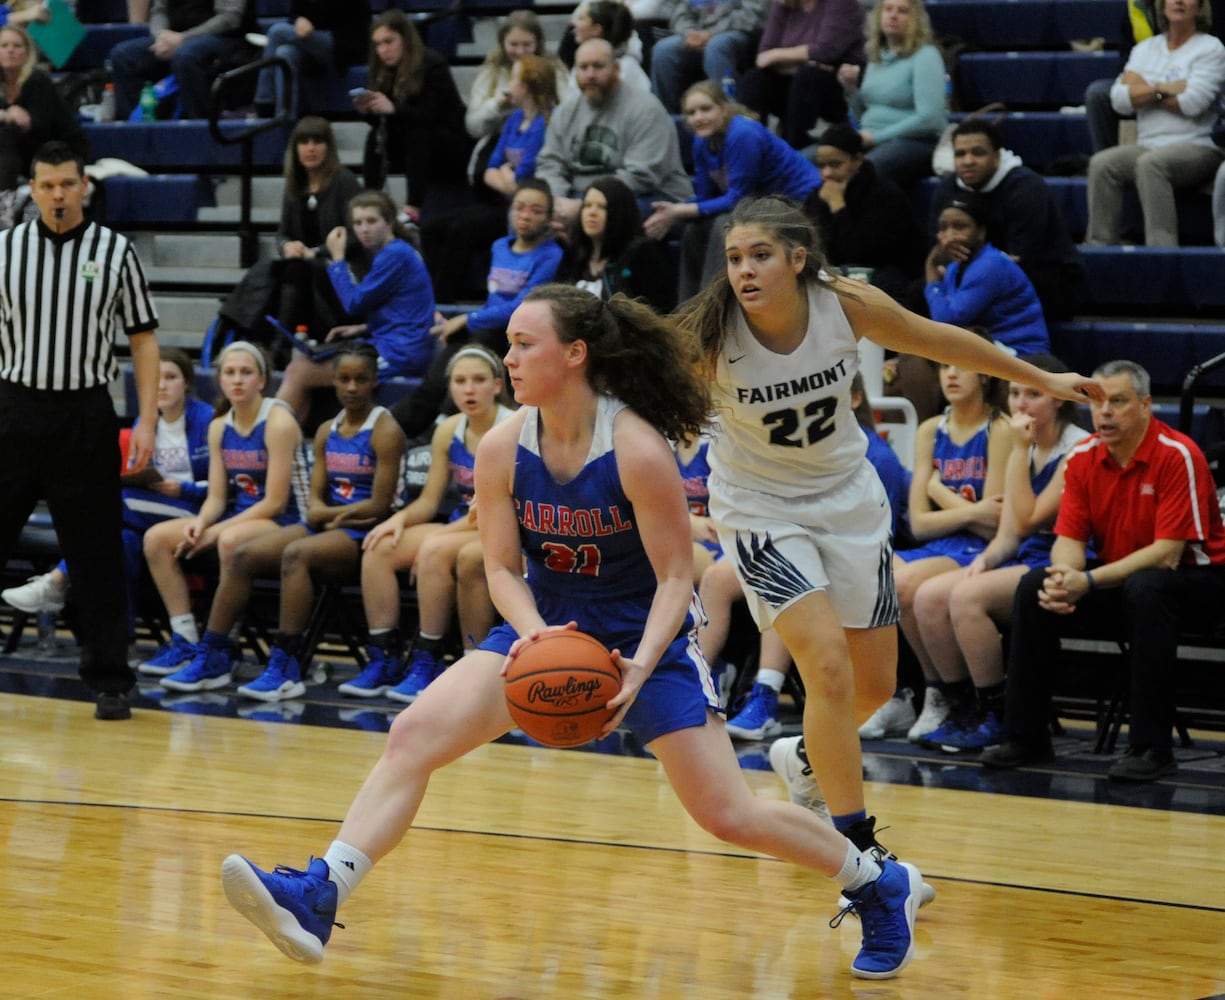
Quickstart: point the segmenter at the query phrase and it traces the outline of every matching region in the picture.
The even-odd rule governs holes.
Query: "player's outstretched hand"
[[[1046,379],[1046,389],[1057,398],[1071,400],[1077,402],[1102,402],[1105,398],[1105,392],[1100,383],[1094,379],[1074,373],[1049,373]]]

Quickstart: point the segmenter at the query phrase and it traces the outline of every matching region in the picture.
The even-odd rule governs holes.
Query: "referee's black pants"
[[[82,679],[92,690],[102,693],[127,693],[137,679],[127,663],[127,607],[122,540],[122,508],[118,422],[106,387],[74,391],[44,391],[0,383],[0,559],[6,562],[37,500],[46,500],[69,572],[82,649],[79,668]]]

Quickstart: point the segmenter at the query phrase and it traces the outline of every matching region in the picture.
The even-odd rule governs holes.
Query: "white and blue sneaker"
[[[271,872],[264,872],[239,855],[229,855],[222,864],[222,881],[226,897],[235,909],[259,928],[285,955],[299,962],[315,964],[321,961],[334,924],[337,906],[337,887],[329,878],[330,872],[326,862],[321,859],[312,859],[305,872],[279,865]]]
[[[342,696],[362,698],[375,698],[385,694],[400,682],[404,675],[403,666],[399,657],[387,650],[377,646],[366,646],[367,665],[355,678],[338,686],[337,690]]]
[[[206,638],[196,648],[195,654],[188,664],[168,676],[161,677],[160,685],[170,690],[184,692],[195,692],[225,687],[230,683],[233,668],[237,658],[237,649],[224,636],[216,643],[210,642],[206,632]]]
[[[921,875],[916,867],[908,863],[881,860],[882,873],[879,879],[860,889],[843,892],[849,903],[829,924],[836,928],[847,914],[852,912],[860,918],[863,936],[861,949],[852,964],[852,975],[865,979],[887,979],[896,976],[913,958],[914,948],[913,932],[923,886]]]
[[[196,654],[197,646],[177,633],[172,633],[170,640],[161,646],[151,658],[139,664],[138,672],[147,676],[166,676],[174,673],[189,664]]]
[[[767,685],[756,683],[752,688],[745,702],[738,713],[726,723],[727,732],[733,739],[750,740],[762,740],[778,734],[782,729],[782,725],[777,717],[778,711],[779,693]]]
[[[400,683],[386,692],[386,698],[405,703],[412,703],[442,671],[442,667],[431,652],[419,648],[414,650],[404,678]]]
[[[237,695],[267,702],[275,702],[299,697],[305,693],[305,685],[301,679],[301,671],[297,659],[280,646],[272,646],[267,666],[258,678],[237,688]]]

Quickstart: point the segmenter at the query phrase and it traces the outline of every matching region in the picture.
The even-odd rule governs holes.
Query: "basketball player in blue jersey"
[[[685,495],[668,440],[698,435],[709,414],[710,395],[691,346],[671,322],[619,294],[606,303],[571,286],[547,285],[531,292],[510,319],[507,371],[521,410],[489,432],[477,455],[477,492],[490,591],[507,624],[494,629],[482,647],[446,670],[393,724],[384,753],[357,795],[332,846],[304,870],[262,871],[237,854],[222,865],[223,884],[229,901],[293,959],[319,962],[341,902],[410,829],[432,772],[512,728],[502,680],[508,661],[545,632],[579,625],[609,646],[623,676],[607,731],[625,723],[660,761],[683,806],[704,829],[738,846],[783,858],[833,877],[860,908],[865,936],[854,973],[871,978],[891,978],[909,958],[920,875],[913,867],[866,854],[804,807],[751,793],[720,717],[707,668],[693,637],[692,552]]]
[[[237,689],[238,695],[267,702],[296,698],[306,692],[302,677],[302,641],[314,602],[314,578],[343,579],[352,576],[359,566],[362,542],[368,530],[390,513],[406,445],[402,430],[386,408],[374,405],[379,356],[370,344],[351,342],[343,344],[331,362],[334,386],[343,411],[319,428],[314,438],[314,460],[308,501],[303,519],[240,544],[223,567],[199,649],[226,650],[228,634],[247,604],[255,577],[280,575],[279,630],[274,636],[266,669],[257,678]],[[211,662],[225,664],[224,652],[212,656]]]
[[[813,222],[788,198],[766,197],[740,202],[725,235],[727,271],[684,307],[679,322],[699,340],[718,415],[718,432],[711,444],[711,508],[725,552],[734,561],[759,628],[774,627],[793,657],[806,688],[802,741],[791,747],[783,769],[793,798],[818,805],[822,792],[836,826],[859,847],[886,859],[865,809],[858,725],[889,697],[895,687],[898,607],[892,574],[891,513],[883,486],[866,457],[867,441],[852,412],[851,388],[858,366],[858,339],[868,337],[885,348],[922,356],[1039,387],[1060,398],[1102,398],[1101,388],[1091,378],[1045,373],[1001,351],[967,331],[910,314],[877,288],[827,275]],[[920,885],[887,883],[884,894],[918,894]],[[848,892],[870,935],[867,909]],[[904,947],[895,958],[899,967],[910,956]]]
[[[901,688],[860,728],[868,733],[901,734],[915,742],[941,725],[950,708],[939,675],[925,646],[914,612],[915,595],[922,584],[934,577],[969,565],[986,547],[998,527],[1002,510],[1005,472],[1012,441],[1007,419],[1001,413],[1000,383],[996,379],[944,363],[939,370],[940,387],[947,404],[944,413],[924,421],[916,432],[914,468],[922,473],[912,479],[909,501],[911,531],[919,545],[894,553],[894,570],[902,632],[920,664],[925,681],[923,711],[916,719],[909,690]]]
[[[228,684],[235,651],[229,640],[205,646],[199,639],[182,561],[215,548],[223,570],[240,544],[299,519],[294,487],[295,469],[301,474],[299,424],[287,406],[263,396],[269,366],[261,349],[245,341],[236,341],[223,350],[216,364],[224,411],[209,424],[208,494],[197,516],[155,524],[145,535],[144,550],[149,569],[168,613],[173,634],[171,642],[140,667],[140,672],[162,677],[162,685],[173,691],[197,691]]]

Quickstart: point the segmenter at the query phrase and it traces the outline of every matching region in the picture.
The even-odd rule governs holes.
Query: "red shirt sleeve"
[[[1065,471],[1064,488],[1055,527],[1055,534],[1085,543],[1091,542],[1092,519],[1088,501],[1087,477],[1096,458],[1095,451],[1070,455]]]

